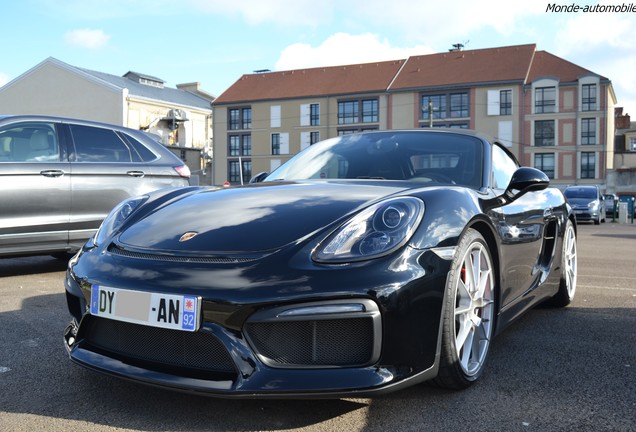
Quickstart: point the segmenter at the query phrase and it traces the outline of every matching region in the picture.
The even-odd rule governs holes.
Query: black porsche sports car
[[[444,387],[460,389],[471,385],[482,374],[493,337],[524,312],[541,302],[566,307],[575,295],[577,272],[576,225],[571,209],[560,190],[550,187],[547,175],[533,168],[521,167],[508,149],[473,132],[450,130],[388,131],[347,135],[314,144],[258,183],[228,188],[193,187],[165,190],[124,201],[110,213],[97,233],[70,262],[65,283],[68,307],[73,319],[63,335],[71,361],[97,371],[157,386],[227,397],[311,397],[370,396],[430,380]]]

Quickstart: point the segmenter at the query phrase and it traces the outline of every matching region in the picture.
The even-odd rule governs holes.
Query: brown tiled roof
[[[447,87],[506,82],[528,83],[542,77],[556,77],[562,82],[575,82],[579,77],[594,73],[545,51],[536,51],[536,44],[522,45],[474,50],[456,51],[412,57],[402,60],[276,72],[249,74],[244,75],[217,98],[213,104],[250,102],[257,101],[395,91],[433,87]]]
[[[545,77],[553,77],[558,78],[560,82],[576,82],[581,76],[590,75],[597,75],[588,70],[545,51],[537,51],[534,57],[528,78],[528,82]],[[605,80],[608,78],[600,77],[601,79]]]
[[[327,67],[244,75],[217,98],[215,104],[221,103],[275,99],[296,98],[343,94],[384,92],[406,60],[394,60],[383,62]]]
[[[512,81],[524,82],[529,69],[536,46],[532,44],[506,47],[473,50],[458,51],[420,56],[410,57],[399,75],[391,86],[391,90],[427,87],[450,86],[460,84]]]

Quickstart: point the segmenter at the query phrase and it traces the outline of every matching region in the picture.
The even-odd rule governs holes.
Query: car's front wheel
[[[439,373],[434,382],[445,388],[461,389],[466,388],[476,381],[483,371],[494,329],[495,307],[495,277],[492,258],[487,244],[483,236],[477,230],[469,229],[461,239],[456,251],[447,280],[447,295],[443,318],[442,343]]]

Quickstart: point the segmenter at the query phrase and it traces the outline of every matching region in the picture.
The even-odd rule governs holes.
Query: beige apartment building
[[[508,146],[524,165],[534,166],[545,171],[556,185],[584,183],[604,184],[607,173],[613,164],[615,94],[609,79],[528,44],[524,45],[474,50],[458,50],[391,61],[287,71],[248,74],[241,77],[213,102],[214,156],[214,184],[221,184],[226,181],[239,185],[262,171],[271,172],[295,154],[317,141],[358,131],[434,127],[474,129],[491,136]]]

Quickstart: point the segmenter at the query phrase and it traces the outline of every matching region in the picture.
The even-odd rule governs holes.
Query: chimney
[[[619,107],[618,106],[615,110],[616,117],[615,120],[615,128],[618,129],[629,129],[631,120],[629,114],[627,113],[623,115],[622,112],[623,109]]]
[[[186,83],[178,84],[176,85],[177,89],[189,91],[195,93],[199,91],[200,83],[198,82],[194,82],[190,83]]]

